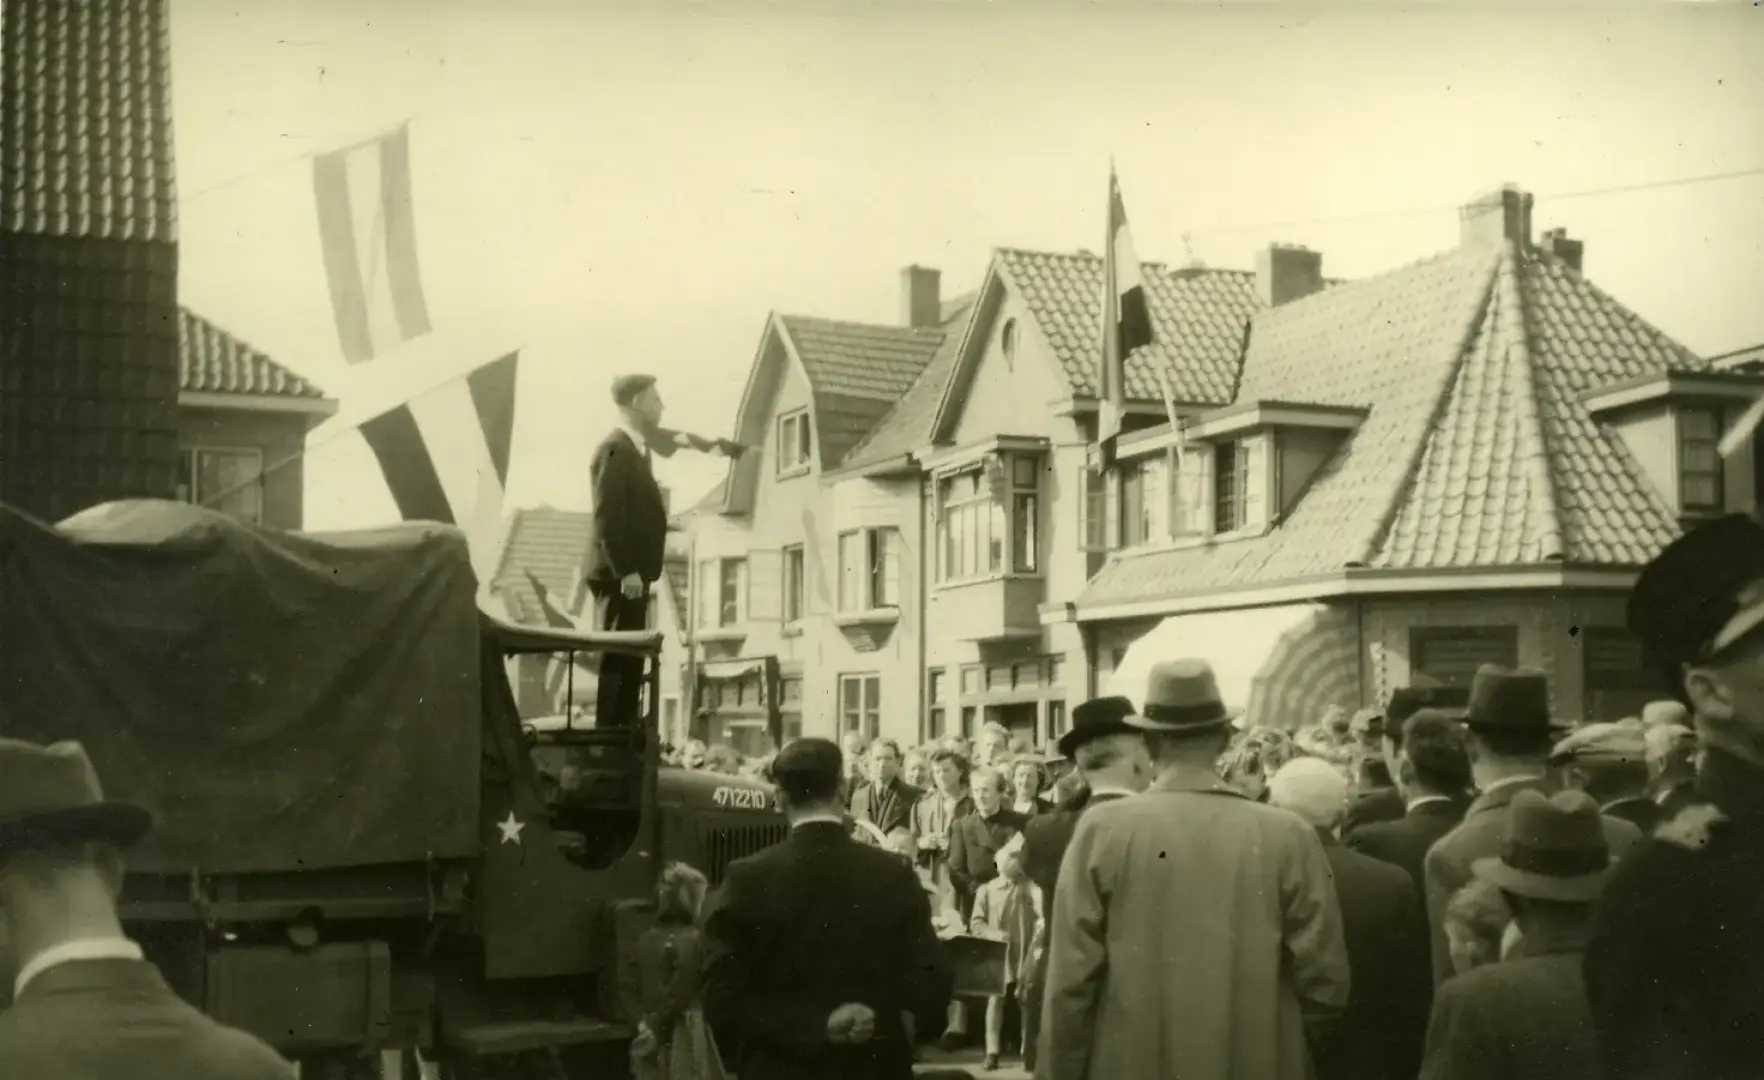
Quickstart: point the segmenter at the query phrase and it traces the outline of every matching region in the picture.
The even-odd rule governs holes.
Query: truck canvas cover
[[[41,741],[76,739],[88,749],[109,796],[140,803],[157,815],[157,828],[129,858],[134,872],[217,874],[325,869],[465,856],[478,850],[481,683],[476,583],[462,534],[427,523],[333,536],[280,533],[185,504],[145,500],[106,504],[51,527],[0,505],[0,735]]]

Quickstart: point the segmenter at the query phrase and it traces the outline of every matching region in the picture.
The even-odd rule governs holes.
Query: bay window
[[[1037,454],[1001,453],[987,457],[983,462],[940,477],[937,481],[937,569],[939,581],[957,581],[1001,574],[1039,574],[1043,541],[1041,526],[1041,460]]]

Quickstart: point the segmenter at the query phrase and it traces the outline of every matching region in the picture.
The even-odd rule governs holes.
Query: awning
[[[1352,711],[1361,704],[1359,628],[1351,609],[1314,603],[1170,616],[1134,641],[1108,681],[1106,693],[1126,696],[1141,708],[1146,678],[1156,662],[1195,657],[1213,665],[1225,703],[1245,709],[1245,726],[1265,725],[1291,729],[1318,720],[1333,705]]]

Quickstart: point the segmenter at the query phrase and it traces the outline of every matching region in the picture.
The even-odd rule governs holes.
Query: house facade
[[[185,307],[178,312],[179,370],[177,499],[211,505],[248,522],[286,530],[303,528],[304,478],[302,455],[309,430],[336,413],[338,405],[319,388],[275,362],[272,358]]]
[[[904,272],[901,325],[883,328],[772,316],[750,374],[736,436],[755,448],[686,519],[693,549],[693,646],[701,732],[721,738],[721,721],[770,726],[773,737],[858,731],[917,741],[995,721],[1039,744],[1058,737],[1074,704],[1103,691],[1135,694],[1156,658],[1206,656],[1253,722],[1300,725],[1333,705],[1352,710],[1412,681],[1464,684],[1484,662],[1545,668],[1564,718],[1620,717],[1663,691],[1623,627],[1623,600],[1638,568],[1687,523],[1758,505],[1752,453],[1721,461],[1715,442],[1764,386],[1759,375],[1718,371],[1584,280],[1584,245],[1558,230],[1532,235],[1530,196],[1508,187],[1465,206],[1457,248],[1361,282],[1326,280],[1320,253],[1277,244],[1259,253],[1254,271],[1143,267],[1156,341],[1127,360],[1127,433],[1107,474],[1093,466],[1102,261],[1094,256],[997,250],[978,290],[955,304],[937,303],[932,271]],[[855,395],[846,364],[889,376]],[[911,363],[882,362],[912,349],[914,331],[926,335]]]
[[[1381,276],[1288,297],[1251,318],[1231,400],[1127,440],[1123,489],[1143,519],[1073,602],[1043,612],[1049,622],[1078,624],[1092,638],[1099,683],[1130,689],[1156,655],[1224,653],[1252,722],[1305,723],[1333,704],[1350,709],[1415,681],[1464,686],[1484,662],[1541,668],[1550,674],[1556,712],[1565,719],[1618,719],[1667,692],[1661,673],[1649,669],[1624,624],[1624,600],[1639,568],[1687,524],[1757,507],[1753,453],[1722,460],[1715,447],[1725,429],[1764,387],[1757,375],[1721,373],[1584,280],[1584,246],[1558,230],[1533,238],[1530,195],[1508,187],[1464,207],[1458,248]]]

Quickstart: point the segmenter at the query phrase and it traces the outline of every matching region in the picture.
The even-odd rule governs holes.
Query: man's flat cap
[[[1627,720],[1620,722],[1593,723],[1581,726],[1555,744],[1549,756],[1552,765],[1579,764],[1589,765],[1644,762],[1646,753],[1644,733],[1639,721]]]

